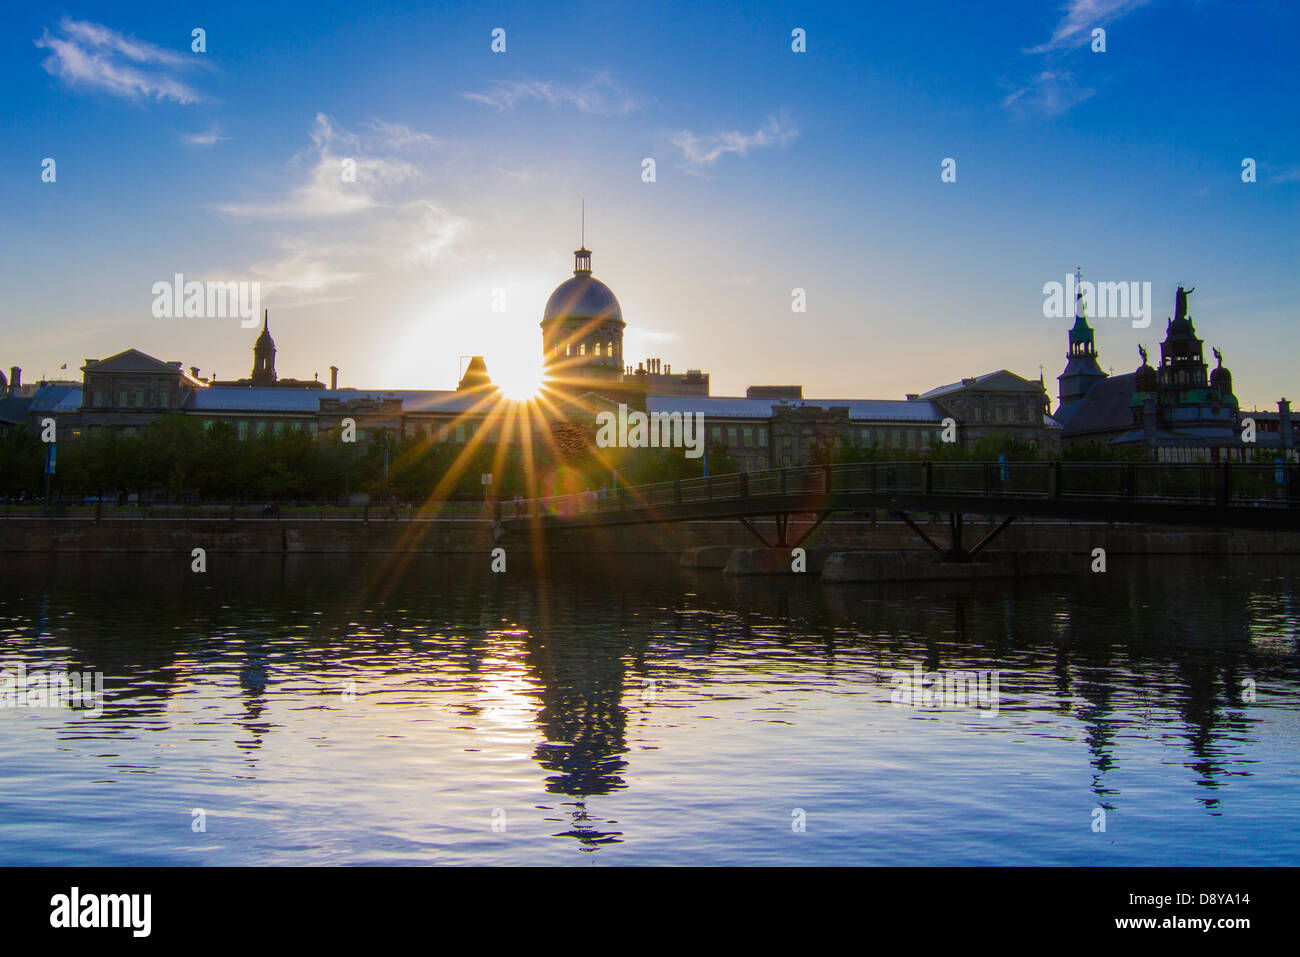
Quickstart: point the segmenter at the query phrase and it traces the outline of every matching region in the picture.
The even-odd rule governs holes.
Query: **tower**
[[[1065,426],[1077,404],[1096,383],[1108,377],[1098,365],[1094,334],[1086,319],[1086,305],[1080,288],[1081,270],[1076,270],[1076,289],[1075,322],[1069,333],[1066,368],[1058,378],[1059,407],[1054,417]]]
[[[269,332],[269,310],[264,310],[264,326],[254,345],[254,364],[251,376],[251,386],[256,387],[271,387],[275,385],[277,378],[275,370],[275,356],[276,350],[274,342]]]
[[[1187,297],[1192,291],[1179,286],[1177,290],[1175,316],[1168,321],[1166,338],[1161,345],[1161,362],[1158,373],[1160,391],[1173,392],[1207,388],[1207,367],[1203,357],[1203,341],[1197,337],[1188,309]]]

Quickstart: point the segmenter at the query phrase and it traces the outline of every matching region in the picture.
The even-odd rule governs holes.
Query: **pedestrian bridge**
[[[567,530],[724,519],[741,520],[766,546],[797,546],[832,513],[886,510],[909,524],[927,543],[950,558],[970,558],[1017,518],[1033,518],[1249,529],[1300,530],[1300,467],[1295,464],[1241,463],[924,462],[914,461],[798,467],[706,477],[573,495],[497,503],[496,518],[503,532],[524,534],[529,530]],[[962,515],[1003,516],[1003,523],[969,551],[961,545]],[[952,528],[952,547],[944,549],[912,522],[911,513],[947,513]],[[796,541],[788,541],[788,519],[797,514],[814,519]],[[753,522],[768,517],[775,519],[775,537],[770,541]]]

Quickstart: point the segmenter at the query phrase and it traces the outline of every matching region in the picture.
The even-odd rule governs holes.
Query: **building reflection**
[[[167,569],[143,577],[138,566],[62,565],[37,558],[22,574],[7,568],[0,617],[0,658],[104,671],[109,706],[99,724],[67,723],[64,737],[139,735],[167,729],[198,681],[238,693],[225,699],[220,719],[239,729],[235,742],[251,771],[275,724],[276,676],[348,665],[359,681],[407,680],[436,690],[450,673],[476,691],[456,699],[477,730],[497,720],[531,736],[529,751],[562,834],[589,851],[624,839],[609,810],[630,781],[627,696],[649,679],[707,694],[740,657],[761,681],[768,656],[795,657],[837,682],[887,685],[892,670],[998,669],[1018,711],[1039,710],[1076,723],[1091,774],[1091,796],[1104,808],[1123,802],[1116,776],[1138,758],[1132,739],[1178,748],[1204,808],[1218,814],[1223,788],[1252,767],[1249,749],[1259,716],[1242,697],[1243,685],[1296,690],[1295,575],[1284,568],[1257,588],[1246,580],[1204,578],[1190,588],[1164,567],[1055,584],[982,583],[961,585],[830,586],[811,580],[741,579],[608,559],[509,578],[467,570],[463,560],[415,558],[392,580],[390,565],[341,556],[221,564],[204,579]],[[1292,638],[1260,642],[1254,636],[1264,616]]]

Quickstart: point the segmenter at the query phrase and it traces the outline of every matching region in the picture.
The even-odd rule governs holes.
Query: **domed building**
[[[623,335],[625,324],[617,298],[607,285],[592,276],[591,251],[584,247],[575,251],[574,276],[558,286],[548,299],[540,326],[542,330],[545,377],[554,380],[592,380],[620,383],[623,376]]]

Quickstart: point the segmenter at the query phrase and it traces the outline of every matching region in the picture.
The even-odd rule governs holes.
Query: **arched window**
[[[571,354],[571,345],[566,342],[565,349],[565,354],[568,358]]]
[[[594,356],[599,357],[601,356],[601,344],[598,340],[594,346]]]
[[[614,349],[613,342],[611,341],[607,343],[607,349],[606,354],[610,357],[614,357]]]
[[[579,350],[579,356],[586,356],[586,344],[585,342],[580,345]]]

